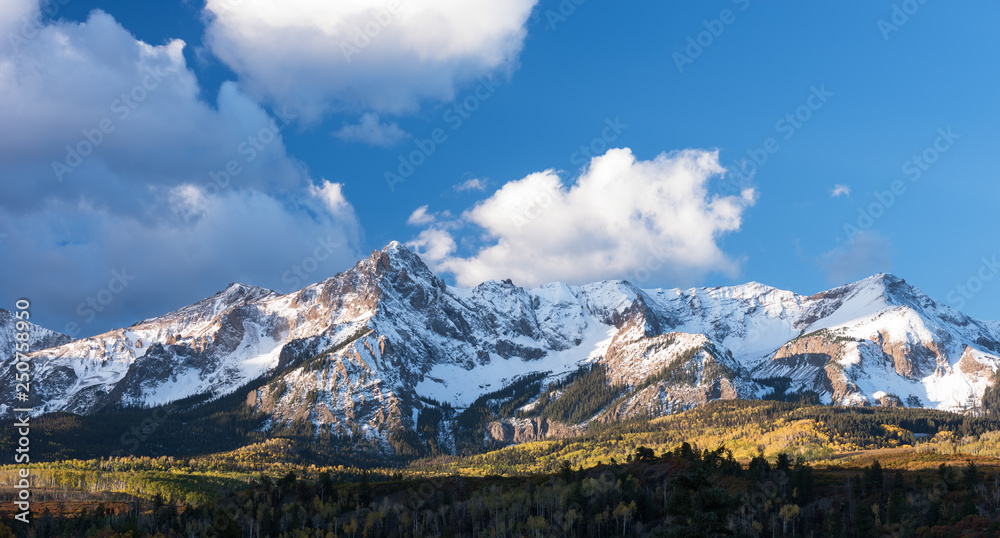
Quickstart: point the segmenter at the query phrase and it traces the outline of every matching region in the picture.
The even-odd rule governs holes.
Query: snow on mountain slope
[[[718,398],[759,397],[768,390],[752,380],[771,363],[777,349],[806,332],[849,325],[862,333],[869,332],[870,317],[892,343],[909,329],[916,343],[931,337],[918,312],[926,315],[931,306],[918,292],[897,287],[886,291],[897,279],[884,274],[845,288],[809,297],[753,283],[726,288],[679,290],[641,290],[624,281],[610,281],[575,287],[556,283],[525,291],[509,282],[487,282],[471,289],[444,287],[408,250],[388,247],[377,311],[367,325],[390,352],[374,354],[373,341],[333,354],[330,364],[322,367],[316,379],[296,379],[280,390],[263,389],[253,399],[263,402],[279,391],[281,399],[298,403],[284,406],[279,420],[311,420],[318,429],[359,419],[371,429],[412,426],[424,397],[462,407],[528,373],[550,372],[549,380],[559,379],[580,365],[597,361],[608,368],[610,382],[639,389],[607,416],[621,418],[640,412],[671,413]],[[832,383],[826,374],[816,381],[828,358],[815,365],[806,362],[793,374],[795,390],[816,389],[828,401],[863,404],[878,390],[894,391],[898,375],[872,367],[840,368],[852,374]],[[398,424],[379,416],[369,422],[359,403],[392,400]],[[667,335],[698,344],[650,353],[650,348]],[[898,310],[910,318],[906,325],[886,313]],[[671,369],[684,375],[646,381]],[[902,351],[901,360],[913,360],[915,345]],[[322,368],[343,370],[349,377],[329,376]],[[309,402],[328,402],[319,412]],[[402,289],[391,275],[401,274]],[[920,400],[932,404],[939,401],[925,396]],[[898,306],[912,303],[919,311]],[[693,358],[684,352],[698,348]]]
[[[36,378],[45,381],[38,384],[33,403],[39,413],[61,410],[86,413],[114,403],[153,405],[204,392],[225,393],[275,367],[276,359],[267,357],[275,353],[275,343],[263,335],[276,324],[251,306],[256,301],[277,295],[267,290],[234,284],[212,297],[163,316],[140,322],[132,326],[31,354]]]
[[[234,283],[213,297],[133,326],[34,353],[33,359],[45,383],[37,394],[37,410],[91,413],[113,404],[156,405],[197,394],[221,396],[265,375],[268,383],[246,394],[246,404],[271,416],[270,425],[309,423],[314,432],[386,439],[389,431],[415,428],[420,412],[434,400],[461,408],[525,375],[545,373],[547,380],[559,380],[583,365],[599,362],[606,370],[609,381],[629,390],[605,417],[622,418],[639,413],[667,414],[717,398],[758,398],[767,391],[756,379],[788,376],[794,390],[814,390],[826,401],[863,405],[876,403],[892,394],[911,403],[954,409],[981,395],[1000,365],[999,324],[976,321],[935,302],[893,275],[879,275],[809,297],[755,283],[727,287],[687,289],[640,289],[626,281],[606,281],[577,287],[557,283],[526,290],[508,281],[490,281],[469,289],[446,286],[413,252],[394,242],[346,271],[288,295]]]
[[[989,325],[972,319],[948,307],[939,304],[893,275],[880,274],[861,281],[810,297],[799,325],[807,335],[782,345],[769,360],[757,366],[753,374],[760,377],[787,376],[795,379],[794,389],[818,391],[824,400],[859,405],[874,403],[876,391],[897,396],[913,405],[933,406],[943,409],[960,409],[981,396],[1000,366],[999,346]],[[968,351],[991,375],[970,374],[956,367]]]
[[[752,282],[747,284],[729,287],[703,288],[684,290],[644,290],[661,317],[663,325],[671,330],[693,334],[705,334],[731,351],[743,360],[758,360],[801,332],[797,323],[806,307],[804,303],[806,298],[792,293]]]
[[[16,327],[17,319],[15,314],[5,309],[0,309],[0,357],[4,366],[0,378],[0,382],[10,390],[15,388],[16,340]],[[61,345],[73,341],[71,337],[45,328],[30,322],[29,318],[28,322],[29,344],[28,348],[33,351],[41,350]],[[6,415],[9,408],[6,402],[14,402],[13,393],[0,404],[0,416]]]
[[[482,394],[502,388],[518,377],[537,372],[552,372],[552,379],[557,379],[577,370],[584,361],[598,359],[611,340],[614,329],[592,321],[584,327],[579,338],[573,340],[579,343],[575,348],[551,351],[540,359],[532,361],[498,358],[488,363],[469,370],[453,364],[438,364],[425,375],[424,380],[416,385],[415,390],[418,395],[431,398],[441,402],[448,402],[458,407],[466,407]]]
[[[15,358],[15,339],[17,318],[15,314],[5,309],[0,308],[0,358],[6,363]],[[42,327],[33,323],[28,318],[29,350],[40,350],[60,345],[73,340],[71,337]]]

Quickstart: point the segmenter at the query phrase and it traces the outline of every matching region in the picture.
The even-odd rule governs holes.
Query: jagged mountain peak
[[[226,288],[209,299],[217,298],[220,299],[224,298],[229,301],[253,301],[273,296],[278,294],[274,291],[266,288],[234,282],[229,284]]]
[[[382,252],[397,254],[414,254],[411,250],[402,243],[396,240],[391,240],[384,248],[383,246]]]
[[[339,436],[352,424],[364,424],[374,436],[396,428],[413,428],[424,398],[464,406],[526,374],[558,379],[587,364],[602,363],[615,380],[629,372],[629,386],[644,386],[642,395],[620,410],[671,412],[716,398],[760,396],[756,378],[789,377],[794,390],[817,390],[827,401],[862,402],[877,390],[917,398],[926,405],[952,407],[968,394],[980,394],[1000,360],[1000,341],[995,324],[975,321],[936,303],[900,278],[886,272],[809,297],[755,282],[731,286],[681,289],[646,289],[628,280],[609,280],[581,285],[553,283],[525,290],[508,279],[486,281],[472,288],[449,287],[407,246],[394,240],[347,270],[288,295],[238,283],[192,305],[132,327],[38,354],[37,363],[49,382],[40,409],[90,413],[113,403],[157,404],[203,392],[221,396],[262,375],[276,375],[275,382],[247,396],[256,408],[270,414],[275,424],[304,419]]]
[[[781,289],[754,281],[750,281],[746,283],[729,286],[703,287],[697,287],[685,289],[655,290],[645,290],[651,293],[662,295],[670,295],[688,300],[704,297],[709,297],[719,300],[751,300],[762,301],[771,300],[778,301],[791,299],[797,296],[794,292]]]
[[[206,298],[172,312],[159,316],[142,320],[132,325],[134,327],[158,323],[179,318],[188,318],[192,316],[200,317],[207,320],[233,308],[250,304],[278,296],[278,293],[272,290],[251,285],[233,282],[229,284],[226,288]]]
[[[812,297],[828,297],[841,298],[845,301],[853,300],[863,304],[880,305],[885,308],[900,307],[910,308],[924,316],[934,318],[946,315],[953,317],[950,313],[946,313],[947,308],[939,304],[907,281],[893,274],[883,272],[849,284],[818,294]]]
[[[590,284],[586,284],[580,287],[589,297],[611,300],[621,304],[629,305],[637,299],[642,292],[642,290],[627,280],[605,280]]]
[[[398,241],[393,241],[380,250],[374,250],[365,264],[375,278],[382,280],[388,279],[393,282],[401,282],[406,286],[412,281],[419,281],[436,288],[443,289],[444,284],[423,261],[417,254]]]
[[[792,292],[778,288],[756,281],[750,281],[740,285],[714,288],[709,288],[712,290],[730,290],[734,293],[738,293],[744,295],[752,295],[757,296],[771,293],[792,294]]]
[[[857,281],[845,284],[820,293],[830,295],[840,293],[847,293],[863,291],[873,291],[887,296],[897,294],[909,294],[913,295],[922,293],[903,279],[893,274],[882,272]]]
[[[67,343],[73,341],[72,337],[50,330],[36,324],[29,319],[28,321],[29,327],[28,331],[30,335],[29,348],[33,350],[38,350]],[[13,351],[15,347],[15,338],[17,318],[14,312],[0,308],[0,351],[0,359],[5,359],[9,356],[13,358]]]
[[[403,244],[398,241],[392,241],[380,250],[374,250],[372,253],[372,259],[381,263],[385,266],[398,267],[402,267],[421,266],[426,269],[426,266],[417,254]]]
[[[919,296],[927,297],[898,277],[887,273],[880,273],[870,277],[817,293],[807,298],[812,304],[813,313],[804,320],[811,323],[836,312],[838,322],[844,322],[863,315],[881,311],[891,307],[908,305],[910,298]]]
[[[879,272],[857,282],[877,282],[889,284],[903,281],[903,279],[894,274],[886,272]]]
[[[471,295],[482,297],[496,297],[504,295],[527,296],[527,291],[516,285],[508,278],[503,280],[486,280],[477,285],[470,290]]]

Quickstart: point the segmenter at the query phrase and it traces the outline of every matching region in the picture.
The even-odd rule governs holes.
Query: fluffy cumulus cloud
[[[730,196],[712,195],[707,188],[710,180],[725,173],[716,152],[689,150],[660,155],[650,161],[637,160],[629,149],[614,149],[597,158],[568,186],[553,170],[538,172],[508,183],[462,215],[459,222],[433,223],[409,244],[438,269],[453,273],[459,285],[471,286],[488,279],[512,278],[517,284],[531,286],[553,281],[580,283],[604,279],[626,278],[639,284],[666,285],[686,283],[712,270],[734,275],[738,270],[738,262],[723,252],[718,243],[721,236],[739,229],[744,211],[755,202],[756,193],[751,188]],[[458,249],[484,235],[488,240],[473,247],[471,255],[461,256]]]
[[[396,123],[383,122],[376,113],[367,113],[362,116],[357,124],[348,124],[332,134],[337,138],[349,142],[357,142],[380,147],[390,147],[409,137]]]
[[[183,227],[167,221],[148,223],[134,216],[113,214],[82,204],[54,204],[50,210],[13,219],[0,215],[0,225],[11,233],[0,252],[0,258],[6,267],[4,292],[30,297],[39,311],[52,313],[40,319],[51,328],[81,336],[132,323],[142,318],[163,313],[214,293],[234,281],[260,284],[270,288],[290,290],[322,279],[332,273],[331,263],[355,258],[356,231],[351,225],[324,212],[324,201],[307,198],[294,203],[310,205],[315,217],[302,219],[298,207],[252,190],[231,190],[212,197],[197,187],[177,187],[189,191],[171,201],[178,204],[199,203],[199,216]],[[7,253],[17,252],[16,260]]]
[[[5,0],[3,8],[3,14],[0,14],[0,36],[4,41],[0,46],[0,51],[5,53],[9,50],[15,51],[25,42],[30,39],[41,24],[42,14],[36,0]],[[5,47],[11,47],[5,51]]]
[[[854,281],[881,272],[890,272],[892,265],[891,259],[894,252],[890,239],[874,231],[865,231],[854,235],[849,243],[837,247],[821,255],[817,260],[818,266],[826,273],[828,281],[833,284],[839,285]]]
[[[422,99],[447,100],[454,96],[456,85],[511,66],[520,52],[526,33],[525,25],[537,0],[487,0],[476,2],[461,0],[389,0],[383,3],[360,0],[289,0],[278,3],[268,0],[207,0],[205,8],[209,22],[206,40],[214,54],[235,71],[252,94],[273,103],[290,106],[308,120],[317,119],[330,110],[353,107],[398,114],[414,110]]]
[[[31,296],[55,330],[77,322],[79,335],[107,329],[107,324],[136,321],[136,316],[156,314],[209,294],[235,279],[288,291],[307,280],[287,271],[317,252],[326,262],[307,277],[318,280],[355,259],[361,233],[356,217],[339,184],[311,178],[303,165],[287,155],[281,134],[294,115],[279,108],[269,113],[232,82],[222,85],[215,107],[202,100],[196,76],[185,65],[181,40],[155,46],[138,41],[106,13],[94,11],[84,23],[64,22],[37,23],[38,4],[15,0],[24,9],[0,12],[0,28],[15,28],[18,33],[0,51],[0,125],[0,198],[0,263],[6,266],[0,300],[9,304],[13,296]],[[79,307],[102,290],[122,267],[135,278],[108,304]],[[25,16],[33,25],[22,31]]]
[[[422,256],[439,264],[448,258],[456,248],[456,244],[450,233],[442,229],[426,229],[421,232],[418,237],[407,243],[408,246],[420,252]]]

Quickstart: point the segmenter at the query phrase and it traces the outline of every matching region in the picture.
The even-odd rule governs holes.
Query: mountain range
[[[527,290],[507,281],[487,281],[473,288],[451,287],[431,271],[415,253],[395,241],[342,273],[287,295],[239,283],[185,308],[79,341],[33,325],[33,405],[36,415],[60,411],[87,415],[122,406],[157,406],[194,396],[211,399],[239,392],[239,401],[267,417],[263,429],[306,424],[314,434],[363,438],[382,444],[392,435],[418,433],[452,449],[470,409],[482,409],[474,438],[507,443],[578,432],[589,423],[671,414],[717,399],[776,397],[776,393],[811,395],[823,403],[853,406],[903,406],[975,411],[985,389],[995,383],[1000,362],[1000,323],[976,320],[935,301],[894,275],[881,274],[808,297],[753,282],[737,286],[687,289],[641,289],[621,279],[576,286],[555,283]],[[14,359],[11,353],[0,378],[0,402],[13,402]],[[0,309],[0,343],[12,350],[13,322],[11,313]],[[11,407],[0,403],[0,416],[11,417]]]

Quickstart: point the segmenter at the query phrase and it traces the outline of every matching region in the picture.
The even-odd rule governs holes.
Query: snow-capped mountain
[[[15,314],[5,309],[0,308],[0,357],[5,363],[15,358],[15,340],[17,319]],[[35,351],[44,349],[64,344],[73,340],[71,337],[48,329],[32,323],[29,317],[27,321],[29,337],[28,344],[29,349]]]
[[[526,290],[511,283],[490,281],[470,289],[447,286],[411,251],[395,242],[344,272],[288,295],[238,284],[186,308],[115,331],[34,352],[36,412],[67,411],[92,414],[112,404],[157,405],[202,393],[215,397],[242,390],[246,404],[268,415],[271,427],[298,422],[311,424],[314,431],[386,439],[391,430],[416,430],[419,412],[446,403],[461,410],[483,396],[532,375],[556,381],[586,365],[602,365],[608,386],[621,387],[620,396],[588,419],[615,420],[639,414],[664,415],[719,398],[756,398],[767,394],[772,378],[789,378],[792,391],[815,390],[823,401],[855,405],[916,405],[955,409],[970,405],[995,379],[1000,362],[1000,324],[975,320],[939,304],[895,276],[883,274],[809,297],[753,283],[729,287],[688,289],[640,289],[625,281],[608,281],[580,286],[553,284]]]
[[[0,309],[0,357],[5,365],[9,365],[9,369],[4,376],[3,382],[7,384],[8,397],[0,405],[0,417],[8,413],[9,403],[14,402],[12,392],[15,387],[15,381],[13,375],[13,369],[16,362],[16,349],[17,319],[15,314],[5,309]],[[61,345],[73,341],[71,337],[45,328],[30,322],[29,317],[27,331],[29,335],[27,343],[29,350],[36,351]]]

